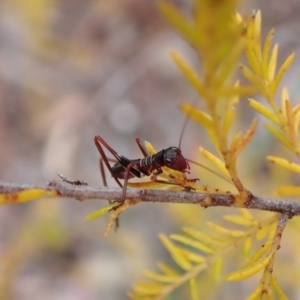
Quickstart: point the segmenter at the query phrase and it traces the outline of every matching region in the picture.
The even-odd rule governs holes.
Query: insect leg
[[[145,146],[143,145],[142,141],[138,138],[136,138],[136,142],[141,151],[144,156],[145,157],[150,156],[150,155]]]
[[[119,186],[123,188],[122,199],[122,203],[125,199],[126,195],[127,184],[129,177],[130,173],[137,177],[140,177],[142,173],[146,175],[145,171],[139,169],[137,164],[133,162],[125,157],[121,156],[105,142],[105,140],[99,136],[94,137],[95,144],[101,156],[102,160],[100,158],[100,167],[101,173],[103,177],[105,180],[103,180],[104,184],[106,184],[106,179],[104,174],[104,169],[103,162],[105,163],[112,176],[113,176],[115,180],[119,185]],[[109,162],[112,159],[108,159],[101,145],[102,144],[106,147],[108,151],[112,154],[124,169],[125,169],[124,184],[122,185],[117,177],[117,174],[115,174],[110,165]]]
[[[107,160],[108,160],[101,146],[101,144],[110,152],[126,171],[127,166],[132,162],[132,161],[125,157],[120,155],[112,148],[106,143],[104,139],[97,135],[94,139],[97,148],[101,155],[102,156],[101,152],[103,153]],[[140,173],[145,173],[140,170],[136,164],[133,165],[135,166],[131,168],[131,172],[134,176],[139,177]],[[112,170],[112,169],[108,163],[104,158],[104,163],[105,161],[106,165],[118,183],[119,180]],[[119,181],[118,185],[122,188],[122,186]]]
[[[135,167],[136,165],[133,163],[131,163],[127,166],[124,178],[124,182],[122,196],[122,204],[123,202],[124,200],[125,202],[126,195],[127,185],[128,181],[131,168]]]
[[[123,187],[119,180],[114,173],[109,163],[109,160],[106,155],[101,145],[101,143],[115,156],[116,154],[119,158],[119,155],[99,136],[96,136],[94,139],[95,144],[101,156],[99,164],[100,165],[100,169],[103,180],[104,185],[107,186],[107,184],[105,174],[104,172],[103,161],[105,164],[112,176],[120,187]]]
[[[100,136],[96,136],[94,139],[95,144],[101,156],[99,161],[100,169],[104,186],[107,186],[107,183],[104,168],[103,162],[104,162],[112,176],[115,180],[119,186],[123,188],[123,193],[124,195],[124,189],[126,194],[126,185],[122,186],[122,185],[116,175],[113,171],[109,163],[109,161],[114,161],[113,159],[107,158],[107,157],[101,145],[101,143],[106,147],[108,151],[109,151],[115,156],[117,161],[121,162],[121,158],[116,151],[113,150]],[[115,228],[116,230],[119,226],[119,220],[118,217],[115,221]],[[121,205],[124,200],[119,204]],[[125,199],[123,195],[122,199]]]
[[[99,161],[99,165],[102,178],[103,184],[106,188],[107,186],[106,176],[105,173],[103,161],[104,163],[104,161],[102,157],[100,157]],[[110,158],[106,157],[109,162],[117,163],[118,161],[115,159]]]

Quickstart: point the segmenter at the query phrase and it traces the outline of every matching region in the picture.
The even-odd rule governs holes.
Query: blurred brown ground
[[[192,63],[197,65],[194,54],[181,38],[162,20],[156,9],[153,1],[139,0],[88,1],[70,0],[36,0],[16,1],[4,0],[0,5],[0,180],[22,183],[44,183],[50,180],[58,180],[55,172],[59,171],[70,177],[86,181],[93,186],[102,186],[98,165],[99,156],[93,143],[93,136],[100,135],[118,152],[130,158],[136,158],[140,156],[135,137],[150,141],[158,150],[173,145],[177,146],[184,118],[177,108],[179,103],[185,100],[193,101],[196,95],[177,70],[168,54],[169,49],[175,49],[183,54]],[[136,207],[121,216],[121,229],[104,240],[103,234],[107,218],[88,223],[84,221],[85,215],[102,205],[98,202],[80,203],[69,200],[46,200],[20,205],[0,207],[0,252],[4,267],[1,271],[1,284],[3,299],[92,299],[125,299],[125,293],[134,282],[141,279],[141,270],[155,266],[154,262],[163,258],[166,252],[158,241],[157,233],[174,231],[187,222],[194,224],[203,214],[201,209],[193,213],[189,209],[181,220],[177,210],[165,205],[157,205]],[[281,1],[277,0],[260,1],[246,1],[241,10],[247,12],[253,9],[262,9],[264,36],[271,28],[277,27],[274,40],[280,44],[280,62],[292,51],[296,52],[296,60],[284,80],[293,99],[300,99],[299,37],[300,27],[300,2],[296,0]],[[182,149],[186,157],[197,159],[197,146],[210,147],[208,140],[199,127],[190,121],[184,134]],[[256,150],[249,159],[262,159],[273,146],[273,141],[268,141],[265,132],[260,132],[256,139],[255,146],[264,141],[264,148]],[[255,164],[242,172],[246,177],[254,171],[261,180],[266,180],[268,170]],[[251,187],[262,193],[266,191],[247,178]],[[245,113],[247,123],[253,115],[248,109]],[[223,293],[213,299],[229,299]],[[185,7],[186,1],[176,1],[179,6]],[[109,179],[109,186],[115,186],[114,182]]]

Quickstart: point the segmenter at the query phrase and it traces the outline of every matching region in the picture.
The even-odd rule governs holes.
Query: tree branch
[[[173,191],[159,190],[137,189],[127,189],[126,196],[127,199],[144,202],[150,202],[197,204],[205,208],[214,206],[235,207],[240,207],[277,212],[286,213],[291,217],[295,215],[300,215],[300,203],[292,200],[262,198],[250,194],[249,199],[245,204],[245,206],[242,206],[235,201],[236,195],[228,193],[229,194],[218,194],[198,193],[190,191]],[[55,182],[52,182],[47,185],[34,185],[9,183],[0,181],[0,194],[7,194],[10,196],[19,192],[31,189],[39,189],[47,191],[52,191],[56,192],[56,197],[76,199],[80,201],[84,201],[94,199],[102,200],[121,201],[122,189],[118,188],[93,188],[89,186],[62,185]]]

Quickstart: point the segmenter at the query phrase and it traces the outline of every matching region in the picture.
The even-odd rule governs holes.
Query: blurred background
[[[162,20],[155,7],[155,1],[137,0],[88,1],[72,0],[3,0],[0,5],[0,180],[19,183],[44,184],[50,180],[58,180],[57,170],[74,179],[84,180],[94,187],[102,186],[98,163],[99,155],[93,141],[94,135],[100,135],[119,153],[129,158],[139,158],[141,154],[135,142],[136,137],[149,141],[159,150],[171,146],[177,146],[185,117],[178,109],[179,102],[195,100],[196,94],[183,78],[168,55],[169,50],[175,49],[197,66],[195,55],[182,39]],[[103,235],[108,219],[104,218],[91,222],[83,221],[86,215],[103,205],[101,201],[78,202],[71,200],[45,199],[30,203],[0,207],[0,248],[1,262],[0,285],[1,299],[65,299],[70,300],[93,299],[126,299],[126,293],[135,281],[142,280],[142,270],[154,267],[156,261],[169,257],[157,236],[159,232],[171,233],[188,224],[201,228],[208,218],[218,220],[224,211],[219,209],[204,210],[188,206],[143,204],[130,209],[121,216],[121,226],[117,233],[112,232],[106,240]],[[296,0],[249,1],[240,8],[243,13],[262,8],[264,35],[272,28],[276,28],[275,41],[280,43],[280,62],[290,53],[296,51],[296,60],[284,80],[294,100],[300,99],[299,37],[300,21],[300,2]],[[274,196],[276,186],[291,180],[290,175],[270,171],[271,166],[264,163],[265,154],[285,151],[263,130],[260,131],[244,156],[245,163],[240,166],[241,175],[249,189],[260,195]],[[201,128],[189,121],[184,133],[181,148],[186,157],[202,162],[197,150],[200,145],[211,150],[211,145]],[[204,184],[216,184],[215,177],[200,170],[194,170],[194,176],[199,177]],[[253,287],[243,284],[236,291],[238,300],[249,293]],[[252,112],[244,104],[240,122],[250,123]],[[233,299],[231,294],[222,294],[220,289],[211,299]],[[296,299],[297,289],[290,289],[290,281],[282,281],[290,291],[292,299]],[[185,10],[189,1],[172,1]],[[111,177],[107,172],[108,186],[116,186]],[[182,299],[179,291],[172,299]],[[296,274],[294,280],[299,282],[300,274]]]

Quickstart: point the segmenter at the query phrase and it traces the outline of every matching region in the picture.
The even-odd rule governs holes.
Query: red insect
[[[100,169],[104,185],[107,186],[103,163],[104,162],[113,177],[119,186],[123,188],[122,199],[124,202],[126,195],[127,181],[134,177],[140,178],[144,176],[151,176],[151,180],[168,184],[173,184],[166,181],[158,180],[157,176],[163,172],[162,167],[166,166],[171,169],[184,173],[189,172],[190,168],[188,161],[184,158],[180,149],[176,147],[171,147],[162,150],[151,156],[139,138],[136,138],[137,144],[145,158],[131,160],[119,154],[111,147],[107,143],[101,136],[96,136],[94,139],[95,144],[101,156],[100,159]],[[107,157],[102,147],[102,144],[115,158],[114,160]],[[112,166],[110,166],[109,161],[117,162]],[[124,184],[122,185],[119,179],[124,179]]]
[[[124,201],[126,197],[126,192],[128,180],[134,177],[140,178],[144,176],[151,176],[151,181],[177,185],[179,184],[156,179],[163,172],[162,167],[166,167],[183,173],[185,179],[185,173],[189,173],[190,167],[189,162],[201,167],[211,172],[221,178],[231,183],[227,178],[207,167],[203,165],[188,159],[185,159],[180,149],[183,134],[189,119],[189,114],[188,114],[183,125],[179,141],[179,147],[171,147],[162,150],[153,155],[149,153],[139,138],[136,138],[136,142],[144,157],[139,159],[129,159],[119,154],[111,147],[107,143],[101,136],[96,136],[94,139],[95,144],[100,154],[100,169],[104,186],[107,186],[103,162],[104,162],[109,171],[119,186],[123,188],[122,201]],[[105,153],[102,146],[103,146],[113,155],[115,159],[108,158]],[[187,179],[187,181],[194,182],[199,179]],[[112,167],[109,162],[116,162]],[[119,179],[123,179],[124,181],[123,186]],[[186,190],[190,190],[193,188],[185,187]],[[197,98],[194,104],[196,104]]]

